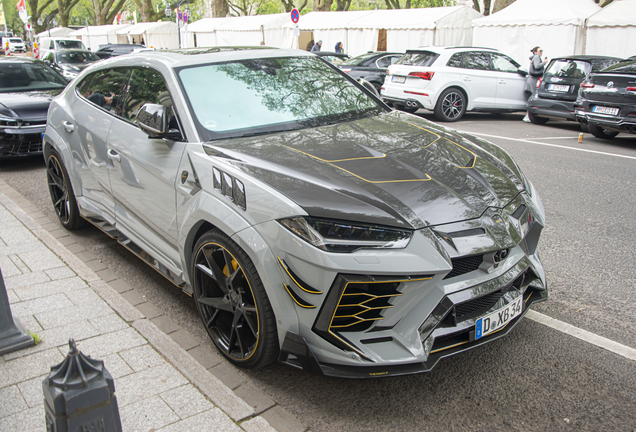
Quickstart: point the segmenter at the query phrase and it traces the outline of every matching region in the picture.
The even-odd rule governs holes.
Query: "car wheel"
[[[403,111],[409,113],[413,113],[417,112],[419,108],[417,107],[407,107],[404,105],[395,105],[395,108],[401,111]]]
[[[441,121],[452,122],[459,120],[465,113],[466,109],[466,98],[463,92],[456,88],[448,88],[440,96],[435,107],[434,112],[436,118]]]
[[[194,300],[200,316],[211,339],[218,349],[230,362],[245,368],[256,368],[265,366],[273,362],[277,357],[279,349],[275,317],[264,287],[252,261],[242,249],[221,231],[215,229],[207,232],[199,240],[194,249],[193,274]]]
[[[605,139],[612,139],[618,135],[618,132],[607,130],[604,129],[596,125],[588,123],[588,128],[590,133],[593,135],[598,138]]]
[[[49,191],[58,219],[65,228],[69,230],[74,230],[82,228],[85,224],[85,220],[80,215],[77,203],[68,174],[58,153],[52,150],[47,160],[47,180]]]
[[[528,116],[532,124],[543,125],[547,123],[549,119],[544,117],[539,117],[531,113],[528,113]]]

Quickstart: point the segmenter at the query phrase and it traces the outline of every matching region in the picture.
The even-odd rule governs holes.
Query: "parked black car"
[[[72,49],[74,50],[68,50],[50,51],[41,59],[62,75],[69,81],[73,79],[84,69],[94,62],[101,59],[89,50]]]
[[[316,51],[311,53],[320,57],[324,60],[334,64],[338,64],[350,58],[349,54],[324,51]]]
[[[67,86],[67,81],[57,72],[41,61],[26,57],[5,57],[0,59],[0,160],[5,159],[42,155],[42,135],[45,130],[47,113],[51,99],[59,94]]]
[[[132,52],[136,49],[143,48],[147,48],[143,45],[139,44],[108,44],[104,45],[100,45],[100,47],[95,53],[100,59],[104,59],[121,55],[128,54]]]
[[[581,85],[579,96],[575,104],[576,118],[581,124],[587,125],[590,133],[599,138],[612,139],[621,132],[626,132],[636,134],[636,59],[618,63],[611,66],[598,73],[591,74]]]
[[[537,90],[528,101],[528,116],[533,124],[544,124],[550,119],[564,119],[575,121],[574,104],[577,98],[581,82],[591,73],[599,72],[607,67],[620,61],[620,58],[604,56],[575,55],[552,59],[546,68]],[[582,125],[585,132],[587,127]]]
[[[385,78],[388,67],[404,55],[404,53],[384,52],[370,52],[350,59],[338,65],[343,71],[349,74],[352,78],[357,79],[362,78],[374,85],[378,92],[379,92]]]

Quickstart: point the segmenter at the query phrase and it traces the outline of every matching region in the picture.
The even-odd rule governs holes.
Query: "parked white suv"
[[[516,61],[495,49],[472,47],[421,47],[416,49],[408,50],[404,56],[388,68],[388,72],[381,90],[381,97],[396,108],[409,112],[414,112],[421,108],[434,111],[437,120],[453,122],[460,119],[466,111],[511,112],[526,109],[526,99],[524,95],[524,87],[527,74]]]
[[[22,39],[18,37],[3,37],[2,42],[3,48],[8,49],[11,53],[16,52],[26,52],[26,48],[24,43]]]

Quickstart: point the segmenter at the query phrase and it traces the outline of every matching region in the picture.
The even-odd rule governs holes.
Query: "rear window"
[[[591,60],[592,68],[592,72],[597,72],[602,70],[621,61],[621,59],[617,58],[609,58],[605,59],[597,59]]]
[[[407,51],[407,53],[398,60],[396,64],[408,65],[417,66],[431,66],[434,62],[439,56],[439,54],[433,52],[427,51]]]
[[[578,78],[583,79],[591,70],[591,65],[587,62],[575,60],[554,60],[548,67],[544,75],[547,77],[552,76],[560,78]]]
[[[636,61],[623,61],[621,62],[606,68],[602,72],[622,73],[629,74],[636,74]]]
[[[342,62],[341,65],[346,66],[355,66],[359,65],[363,63],[369,59],[375,56],[375,54],[364,54],[346,60],[346,61]]]

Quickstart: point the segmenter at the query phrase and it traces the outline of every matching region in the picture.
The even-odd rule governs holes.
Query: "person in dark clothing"
[[[314,45],[311,50],[312,52],[316,52],[321,50],[322,42],[322,40],[318,40]]]
[[[546,56],[542,61],[541,55],[543,54],[543,50],[538,45],[531,50],[529,71],[524,88],[524,91],[527,101],[536,90],[536,86],[539,79],[543,74],[545,66],[549,60]],[[524,122],[530,122],[529,116],[527,114],[523,119]]]
[[[113,101],[113,97],[105,96],[99,93],[92,93],[88,98],[88,100],[101,107],[111,106]]]
[[[335,46],[335,52],[338,53],[344,53],[344,50],[342,42],[338,42]]]

